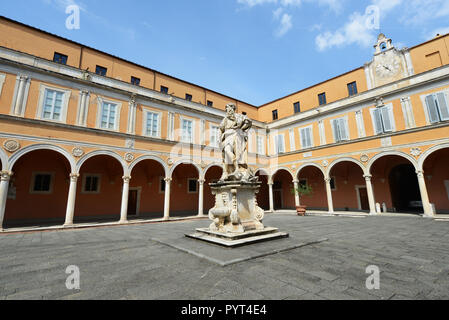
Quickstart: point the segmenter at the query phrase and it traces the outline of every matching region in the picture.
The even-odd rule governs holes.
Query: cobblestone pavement
[[[0,235],[0,299],[355,299],[449,299],[449,222],[416,217],[326,217],[312,216],[300,217],[293,215],[267,215],[264,223],[290,233],[290,239],[316,239],[326,237],[327,241],[223,267],[159,242],[176,234],[182,237],[196,228],[208,226],[209,221],[203,220],[43,232],[7,234]],[[65,271],[68,265],[76,265],[80,268],[81,290],[68,290],[65,285],[68,275]],[[365,268],[370,265],[377,265],[380,270],[380,290],[367,290],[365,284],[368,275]]]

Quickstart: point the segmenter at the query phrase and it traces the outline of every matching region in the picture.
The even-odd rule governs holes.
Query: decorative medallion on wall
[[[3,145],[5,150],[10,151],[8,152],[13,152],[17,151],[20,147],[20,143],[16,140],[6,140]]]
[[[420,148],[416,147],[415,148],[411,148],[410,154],[414,156],[414,157],[418,157],[422,152],[422,150]]]
[[[364,164],[365,163],[369,161],[369,156],[366,154],[362,154],[360,158],[360,162],[361,160]]]
[[[296,165],[291,165],[292,170],[293,169],[296,169]]]
[[[326,167],[330,164],[329,163],[327,160],[323,160],[322,163],[323,166]]]
[[[202,160],[200,165],[202,169],[206,168],[207,166],[207,164],[203,161]]]
[[[167,162],[169,166],[173,165],[174,161],[172,160],[174,159],[168,158]]]
[[[84,151],[83,149],[79,147],[76,147],[72,149],[72,155],[76,157],[82,157],[80,156],[84,155]]]
[[[132,153],[126,153],[124,157],[124,159],[128,162],[129,162],[133,161],[135,157],[134,156]]]

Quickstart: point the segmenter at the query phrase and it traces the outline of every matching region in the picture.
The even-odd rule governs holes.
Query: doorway
[[[130,188],[129,190],[128,203],[127,215],[131,217],[135,217],[139,215],[140,193],[141,189],[139,188]]]
[[[422,213],[423,209],[419,187],[415,168],[410,164],[401,164],[393,167],[390,173],[389,178],[392,202],[393,206],[397,212],[412,213]]]
[[[360,210],[364,211],[368,211],[370,210],[369,205],[368,195],[367,191],[366,186],[356,186],[359,209]]]

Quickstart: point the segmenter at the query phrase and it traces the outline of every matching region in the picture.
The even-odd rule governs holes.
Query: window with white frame
[[[275,140],[276,152],[277,154],[284,153],[285,151],[284,135],[282,134],[280,134],[275,136]]]
[[[433,94],[429,95],[428,94],[425,98],[426,105],[428,118],[430,123],[435,123],[443,121],[449,120],[449,112],[447,95],[443,92]]]
[[[198,191],[198,180],[196,179],[188,179],[188,193],[197,193]]]
[[[349,140],[349,135],[348,122],[346,117],[335,119],[331,120],[333,130],[334,138],[335,143],[339,142]]]
[[[183,119],[182,122],[182,136],[181,138],[182,142],[191,143],[193,143],[193,121],[191,120]]]
[[[154,137],[159,137],[160,135],[160,114],[158,113],[149,111],[145,111],[145,133],[143,133],[147,136]]]
[[[210,145],[214,147],[218,147],[219,146],[220,136],[220,131],[219,127],[215,125],[211,125],[210,128]]]
[[[100,128],[105,129],[115,130],[117,129],[118,117],[118,108],[116,104],[104,101],[103,101],[101,105],[100,122]]]
[[[100,189],[100,175],[92,174],[85,174],[83,177],[83,181],[82,192],[85,193],[99,193]]]
[[[395,129],[394,121],[393,108],[391,104],[390,105],[379,107],[374,108],[370,110],[373,122],[374,132],[376,134],[380,134],[394,131]]]
[[[64,122],[66,121],[67,108],[71,90],[61,90],[43,85],[41,85],[40,90],[39,106],[38,106],[36,118],[53,121]]]
[[[301,143],[302,149],[310,148],[314,146],[313,139],[312,125],[308,127],[302,128],[299,129]]]
[[[257,153],[261,155],[264,154],[264,137],[262,136],[257,136],[256,145],[257,143]]]

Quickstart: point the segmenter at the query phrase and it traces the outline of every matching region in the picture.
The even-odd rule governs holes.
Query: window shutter
[[[341,140],[349,140],[348,128],[348,124],[346,119],[342,118],[343,119],[339,119],[340,123],[339,125],[340,129],[340,132]]]
[[[392,119],[390,109],[390,107],[384,107],[380,109],[382,116],[383,123],[385,132],[389,132],[393,131],[392,123]]]
[[[333,121],[332,119],[332,125],[334,134],[334,138],[335,142],[339,142],[341,140],[339,127],[339,123],[338,119],[334,119]]]
[[[383,127],[381,113],[380,109],[376,108],[377,109],[373,109],[372,112],[374,127],[375,134],[379,134],[383,132]]]
[[[312,147],[311,134],[311,128],[309,127],[307,128],[306,129],[307,143],[307,147]]]
[[[300,131],[301,141],[301,145],[303,149],[306,148],[306,141],[305,132],[305,128],[301,128]]]
[[[441,119],[442,120],[449,120],[449,113],[448,106],[446,98],[445,93],[441,92],[437,94],[437,100],[439,108]]]
[[[439,121],[439,117],[437,108],[434,97],[433,95],[428,95],[426,98],[426,103],[428,111],[429,118],[429,122],[434,123]]]

